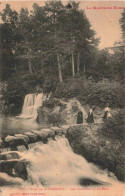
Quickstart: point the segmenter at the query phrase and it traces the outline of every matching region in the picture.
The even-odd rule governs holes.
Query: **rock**
[[[70,125],[63,125],[59,127],[63,129],[63,133],[66,134],[67,130],[68,130]]]
[[[27,149],[29,148],[27,148],[23,145],[19,145],[21,146],[17,146],[17,150],[20,152],[22,152],[26,150]],[[27,146],[28,146],[28,145],[27,144]]]
[[[15,134],[15,137],[17,137],[25,140],[28,145],[29,142],[29,137],[27,135],[19,134]]]
[[[24,137],[20,136],[7,136],[5,139],[5,145],[11,147],[11,150],[17,150],[16,146],[23,145],[27,146],[27,141]]]
[[[56,126],[60,125],[61,123],[61,114],[58,112],[53,112],[49,114],[48,115],[48,123],[53,125]]]
[[[23,179],[23,180],[27,180],[28,179],[27,166],[30,166],[31,164],[28,160],[24,159],[20,161],[16,164],[15,164],[14,168],[15,172],[19,175],[17,176]]]
[[[124,170],[125,172],[125,167],[124,163],[122,164],[118,164],[116,168],[115,174],[118,178],[120,180],[125,182],[125,174]]]
[[[63,129],[59,127],[51,127],[51,130],[55,131],[55,134],[61,136],[63,133]]]
[[[32,143],[28,145],[29,149],[34,148],[36,145],[36,143]]]
[[[44,144],[42,141],[40,141],[35,144],[39,146],[40,144],[40,146]]]
[[[9,146],[14,146],[15,142],[14,144],[16,137],[14,136],[8,136],[6,137],[5,138],[5,144]]]
[[[0,149],[0,153],[11,151],[11,150],[10,146],[9,148],[2,148]]]
[[[39,131],[33,131],[33,133],[34,133],[37,135],[38,141],[42,140],[45,144],[47,141],[47,137],[48,139],[49,133],[52,131],[49,129],[42,129]]]
[[[12,159],[10,160],[4,160],[0,161],[0,172],[2,172],[7,173],[7,174],[12,176],[12,170],[19,161],[18,159]]]
[[[21,157],[18,152],[5,152],[7,153],[2,153],[0,156],[0,160],[6,160],[17,159],[21,158]]]
[[[47,136],[45,137],[50,137],[54,139],[55,137],[55,131],[54,131],[50,129],[42,129],[39,131],[31,131],[36,134],[37,134],[37,135],[40,141],[43,137],[43,132],[45,132]]]
[[[122,143],[118,145],[118,139],[115,139],[111,137],[105,137],[101,134],[100,129],[102,126],[102,124],[95,124],[91,125],[84,125],[74,126],[70,126],[66,133],[66,137],[68,140],[74,152],[81,155],[86,159],[89,161],[101,166],[103,169],[108,168],[109,171],[115,173],[118,179],[123,181],[124,179],[124,163],[123,165],[124,160],[123,156],[124,152],[124,148],[122,147]],[[120,146],[117,149],[116,146]]]
[[[0,186],[14,185],[19,185],[17,186],[22,185],[23,181],[22,179],[18,178],[14,178],[9,176],[5,173],[0,173]]]
[[[34,133],[30,132],[26,132],[23,134],[29,137],[29,142],[36,142],[37,140],[37,135]]]

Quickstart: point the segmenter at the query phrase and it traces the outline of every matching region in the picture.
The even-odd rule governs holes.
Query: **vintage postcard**
[[[125,196],[124,146],[125,110],[125,47],[125,1],[93,1],[73,0],[60,1],[56,0],[22,1],[10,0],[6,1],[2,0],[0,3],[0,196],[100,196]]]

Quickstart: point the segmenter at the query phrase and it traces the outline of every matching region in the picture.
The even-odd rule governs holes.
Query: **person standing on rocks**
[[[83,113],[80,109],[77,114],[77,124],[82,124],[83,122]]]
[[[93,110],[90,106],[90,108],[87,119],[87,123],[94,123],[94,121]]]
[[[104,121],[105,121],[113,116],[111,114],[111,109],[109,108],[109,104],[107,104],[104,110],[104,118],[103,116]]]

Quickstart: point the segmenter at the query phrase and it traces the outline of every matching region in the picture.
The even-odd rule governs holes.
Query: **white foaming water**
[[[10,177],[6,174],[0,173],[0,180],[1,178],[1,174],[4,181],[9,183],[6,185],[13,185],[11,190],[9,186],[9,190],[5,189],[1,189],[2,193],[2,196],[8,196],[17,192],[19,193],[18,187],[22,188],[22,193],[28,192],[29,194],[35,187],[36,193],[42,188],[42,190],[47,190],[46,194],[51,196],[58,195],[62,196],[77,195],[75,191],[74,194],[71,194],[70,187],[76,188],[77,190],[81,190],[86,187],[83,180],[81,184],[79,180],[89,179],[89,180],[100,184],[100,187],[111,187],[109,188],[123,187],[123,184],[119,182],[115,177],[109,177],[107,171],[103,171],[93,164],[88,162],[85,158],[81,156],[74,153],[70,147],[67,139],[62,137],[57,137],[55,141],[50,139],[47,144],[38,144],[33,148],[29,150],[24,152],[20,152],[19,154],[22,158],[30,163],[27,168],[28,174],[28,180],[24,182],[24,181],[19,178]],[[65,188],[66,192],[56,192],[56,194],[52,191],[48,191],[54,187],[61,188]],[[87,192],[87,195],[98,195],[94,194],[90,191],[91,192]],[[99,187],[99,185],[92,185],[92,184],[88,187]],[[84,192],[79,192],[79,196],[83,196]],[[106,194],[105,196],[109,195],[115,196],[111,194]],[[20,191],[21,194],[21,188]]]
[[[67,186],[73,185],[76,186],[80,186],[80,179],[88,179],[103,185],[107,183],[112,184],[112,183],[117,180],[110,177],[108,177],[108,173],[105,171],[101,170],[93,164],[92,163],[88,163],[86,159],[85,159],[81,156],[74,153],[70,147],[70,146],[67,139],[65,138],[58,137],[55,141],[51,140],[46,144],[40,146],[40,145],[22,154],[23,158],[31,162],[31,166],[27,168],[28,170],[28,174],[29,180],[32,184],[39,185],[50,186],[54,185]]]
[[[37,109],[41,106],[44,99],[45,99],[45,95],[42,94],[44,93],[39,93],[41,94],[29,94],[25,96],[23,107],[21,117],[24,118],[32,118],[36,119],[37,115]]]

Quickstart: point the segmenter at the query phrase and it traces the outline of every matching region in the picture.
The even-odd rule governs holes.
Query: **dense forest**
[[[121,29],[123,36],[123,42],[115,42],[111,52],[107,49],[99,50],[99,39],[96,38],[96,32],[92,30],[91,25],[83,10],[79,10],[79,3],[73,2],[68,3],[65,5],[60,1],[50,1],[45,3],[45,5],[41,7],[35,2],[32,10],[22,8],[19,13],[11,8],[9,4],[6,4],[6,8],[0,13],[3,22],[0,25],[0,77],[2,82],[6,83],[6,88],[3,88],[3,95],[4,107],[14,106],[13,113],[20,113],[24,97],[27,93],[42,92],[52,92],[53,96],[59,98],[69,98],[76,97],[84,103],[103,106],[108,102],[113,107],[123,107],[124,83],[124,62],[125,58],[124,53],[125,23],[125,10],[123,10],[120,21]]]

